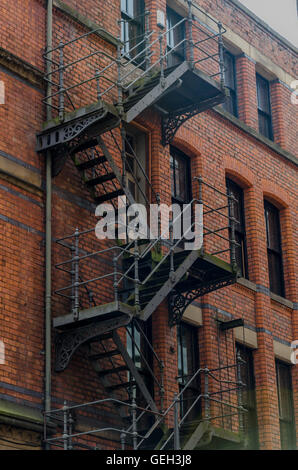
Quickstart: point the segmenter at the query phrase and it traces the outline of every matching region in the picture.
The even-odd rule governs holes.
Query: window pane
[[[266,115],[259,111],[258,115],[259,123],[259,132],[266,137],[271,140],[272,140],[272,129],[271,120],[270,116]]]
[[[248,410],[248,412],[244,414],[245,431],[247,436],[249,449],[258,449],[258,429],[256,409],[255,382],[254,375],[253,358],[253,354],[251,350],[241,345],[237,345],[237,353],[240,353],[241,359],[245,362],[241,366],[241,380],[245,385],[244,389],[242,393],[242,400],[244,408]]]
[[[225,83],[227,87],[233,90],[235,90],[236,86],[235,75],[235,64],[234,57],[230,54],[227,52],[225,52],[224,55],[225,79]]]
[[[179,63],[184,59],[185,55],[185,45],[183,42],[179,47],[175,48],[185,37],[185,24],[183,23],[176,27],[174,26],[182,20],[182,17],[174,11],[167,7],[167,28],[168,30],[173,27],[173,29],[167,33],[167,40],[168,52],[174,49],[176,50],[168,56],[168,66],[172,66]]]
[[[269,82],[258,75],[257,76],[257,88],[258,106],[259,110],[260,110],[268,114],[270,114],[270,100],[269,96],[270,96],[269,86]]]
[[[187,157],[177,150],[171,147],[171,162],[172,188],[172,197],[182,203],[188,203],[191,187],[191,182],[189,176],[189,163]]]
[[[279,217],[279,212],[277,208],[265,201],[265,215],[266,219],[267,239],[267,247],[281,254],[280,226]]]
[[[245,228],[244,203],[244,199],[243,192],[242,188],[232,181],[233,180],[228,179],[226,181],[228,194],[233,195],[236,200],[234,203],[234,210],[233,214],[237,221],[235,229],[235,236],[236,242],[241,246],[236,246],[235,250],[236,260],[237,265],[240,271],[241,276],[248,278],[246,249]]]
[[[292,390],[291,371],[291,367],[285,364],[276,361],[277,384],[278,390],[279,407],[280,423],[280,429],[281,445],[282,449],[295,449],[296,440],[295,437],[294,417],[293,400]]]

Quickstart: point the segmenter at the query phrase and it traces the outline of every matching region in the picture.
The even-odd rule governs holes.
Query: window
[[[291,367],[278,361],[276,362],[277,384],[278,392],[279,410],[280,430],[281,446],[283,450],[295,449],[295,445],[296,441],[295,432],[294,413],[293,404],[292,388],[291,373]]]
[[[173,203],[186,204],[190,202],[191,198],[191,188],[190,169],[190,165],[188,157],[176,148],[171,147],[170,152],[171,181],[171,187]]]
[[[181,322],[177,328],[178,352],[178,377],[180,392],[190,379],[193,374],[199,369],[198,344],[198,329],[195,327],[183,322]],[[194,380],[190,387],[186,391],[183,395],[180,405],[181,416],[183,416],[193,403],[195,399],[200,393],[200,387],[199,378]],[[191,420],[198,419],[200,412],[200,399],[186,419]]]
[[[127,350],[135,365],[143,379],[152,397],[154,396],[154,386],[152,376],[149,372],[147,365],[152,369],[153,367],[153,358],[152,351],[144,337],[145,334],[150,344],[152,344],[152,320],[151,318],[146,322],[138,321],[138,323],[132,322],[127,328]],[[127,388],[130,398],[134,397],[138,406],[146,408],[147,404],[139,388],[134,383],[134,377],[129,370],[127,373],[127,378],[131,385]],[[148,429],[152,424],[153,417],[149,415],[145,415],[140,421],[139,425],[144,429]]]
[[[244,205],[244,200],[243,189],[231,180],[226,178],[227,191],[229,195],[233,195],[236,200],[234,204],[234,216],[238,222],[235,227],[235,239],[238,244],[235,250],[236,258],[236,262],[241,274],[241,276],[248,279],[247,255],[246,242],[245,222]]]
[[[223,105],[224,109],[232,114],[238,118],[237,94],[236,85],[236,73],[235,58],[232,54],[227,51],[224,51],[224,56],[225,78],[225,84],[229,91],[229,95],[226,99],[225,103]]]
[[[271,292],[283,297],[285,293],[284,290],[283,264],[282,257],[281,242],[280,223],[279,210],[266,200],[264,204],[265,212],[265,216],[267,240],[268,267],[269,273],[270,288]]]
[[[168,32],[167,37],[167,44],[168,58],[167,63],[168,67],[176,65],[184,61],[185,57],[185,41],[180,44],[185,38],[185,22],[183,22],[178,25],[177,24],[183,20],[183,18],[173,10],[167,7],[167,28]],[[173,26],[177,25],[176,27]],[[168,30],[171,29],[171,31]]]
[[[256,78],[257,90],[258,109],[259,127],[259,132],[266,137],[271,140],[273,140],[273,134],[271,114],[270,95],[270,86],[268,81],[259,75],[257,74]]]
[[[259,445],[256,406],[255,381],[254,376],[253,354],[251,350],[242,345],[237,344],[237,356],[240,352],[240,358],[244,361],[241,365],[241,381],[245,386],[242,391],[242,404],[247,411],[244,415],[244,421],[245,431],[248,442],[249,449],[258,449]]]
[[[145,9],[144,0],[121,0],[121,16],[122,20],[121,27],[121,39],[124,44],[124,48],[123,53],[129,58],[133,58],[144,48],[144,44],[141,42],[144,34],[144,15]],[[139,57],[137,62],[142,62],[143,58]]]

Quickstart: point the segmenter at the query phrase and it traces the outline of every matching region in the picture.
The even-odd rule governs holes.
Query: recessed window
[[[259,445],[257,416],[256,407],[255,380],[254,373],[253,354],[252,350],[242,345],[237,345],[237,356],[239,353],[243,362],[241,365],[241,382],[245,385],[242,392],[242,404],[247,411],[244,415],[245,432],[248,440],[248,445],[249,449],[258,449]]]
[[[226,181],[227,190],[228,194],[234,196],[235,200],[234,205],[234,216],[237,221],[235,228],[235,239],[238,244],[235,249],[236,258],[236,262],[238,267],[240,271],[241,276],[248,279],[248,270],[246,240],[245,222],[244,205],[244,198],[243,189],[231,180],[227,178]]]
[[[171,8],[167,8],[167,53],[168,51],[167,66],[170,67],[179,64],[185,60],[185,22],[182,21],[183,17],[178,14],[173,10]]]
[[[284,297],[284,285],[283,266],[281,242],[280,219],[279,210],[273,205],[267,201],[265,201],[264,206],[265,212],[265,216],[267,240],[267,246],[268,264],[270,287],[271,292],[283,297]]]
[[[226,99],[225,103],[223,105],[224,109],[238,118],[237,96],[236,79],[236,71],[235,58],[229,51],[224,51],[225,84],[229,91],[229,95]]]
[[[129,58],[134,58],[144,47],[144,43],[141,42],[144,36],[144,17],[145,9],[144,0],[121,0],[121,16],[122,20],[121,27],[121,39],[124,44],[123,51],[125,55]],[[141,62],[143,59],[139,56],[137,62]]]
[[[183,322],[181,322],[177,329],[178,353],[178,379],[180,391],[182,390],[187,383],[199,368],[198,345],[198,328]],[[181,416],[183,416],[187,410],[191,407],[196,397],[199,395],[200,387],[199,379],[195,379],[185,392],[181,398],[180,408],[181,412]],[[198,419],[200,412],[200,399],[187,417],[187,420],[191,420]]]
[[[271,140],[273,140],[272,118],[271,115],[270,92],[270,85],[268,81],[259,75],[257,74],[256,78],[257,90],[258,110],[259,128],[259,132],[266,137]]]
[[[281,447],[284,450],[292,450],[296,448],[295,443],[296,445],[295,429],[294,416],[293,397],[292,390],[291,371],[291,367],[281,362],[277,361],[276,363],[277,385],[278,390],[279,412],[280,429]]]
[[[173,203],[186,204],[190,202],[191,196],[191,186],[190,169],[190,165],[189,158],[179,150],[171,146],[170,153],[171,181],[171,185],[172,197]]]

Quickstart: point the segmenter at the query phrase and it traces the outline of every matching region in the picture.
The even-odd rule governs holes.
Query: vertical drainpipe
[[[51,207],[52,203],[52,188],[51,155],[50,151],[47,151],[46,158],[46,186],[45,229],[46,233],[45,246],[45,374],[44,407],[46,412],[51,410],[51,262],[52,255],[51,251],[52,235],[52,211]],[[53,0],[47,0],[47,15],[46,38],[46,43],[47,51],[52,50],[52,36],[53,14]],[[47,105],[46,114],[47,121],[51,119],[51,107]],[[46,71],[48,74],[51,70],[51,62],[46,61]],[[48,97],[51,93],[51,85],[48,81],[46,92]],[[49,99],[49,104],[52,99]]]

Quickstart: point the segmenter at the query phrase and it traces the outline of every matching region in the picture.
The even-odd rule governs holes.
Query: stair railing
[[[150,30],[149,19],[151,13],[147,10],[141,15],[144,19],[144,34],[133,38],[136,43],[131,47],[126,47],[133,39],[123,42],[118,38],[116,57],[110,54],[94,45],[95,49],[89,53],[75,59],[71,58],[67,59],[69,49],[76,45],[80,41],[91,40],[92,35],[97,34],[102,28],[97,28],[66,42],[61,41],[58,46],[46,51],[43,55],[46,62],[51,64],[52,69],[44,75],[44,80],[51,85],[54,90],[43,99],[44,104],[57,111],[60,120],[63,120],[65,112],[65,98],[69,101],[73,110],[76,106],[70,94],[79,87],[95,84],[94,91],[99,104],[105,96],[117,88],[117,105],[121,115],[123,111],[123,101],[125,93],[132,91],[139,81],[145,77],[149,77],[156,71],[161,72],[160,80],[164,82],[164,73],[169,57],[185,45],[188,49],[188,60],[192,67],[209,59],[219,66],[219,71],[209,76],[214,77],[220,75],[222,88],[224,84],[223,42],[222,37],[226,31],[222,25],[201,9],[191,0],[185,0],[188,5],[188,12],[187,17],[183,18],[170,28],[164,30],[156,37],[156,31]],[[76,82],[66,85],[65,73],[82,62],[89,61],[95,57],[104,59],[109,62],[100,70],[96,64],[93,74]],[[188,34],[172,47],[167,47],[167,37],[184,24],[188,24]],[[218,47],[217,53],[210,53],[203,45],[213,43]],[[209,25],[205,25],[193,14],[197,11],[205,17]],[[194,30],[198,31],[205,36],[194,42]],[[195,49],[204,55],[195,59],[194,53]],[[133,20],[126,19],[118,21],[128,23]],[[151,60],[155,54],[155,60]]]
[[[139,240],[132,240],[125,246],[115,245],[90,253],[83,252],[80,246],[80,238],[92,233],[94,229],[85,230],[81,232],[77,229],[74,234],[58,239],[57,243],[71,250],[71,258],[56,264],[56,268],[69,274],[71,278],[70,284],[57,290],[56,293],[71,300],[74,319],[78,321],[80,306],[79,293],[80,287],[104,280],[113,279],[114,300],[119,301],[119,290],[124,280],[132,282],[134,286],[135,304],[136,313],[139,311],[139,300],[140,290],[152,279],[155,274],[169,258],[170,264],[169,278],[174,275],[174,256],[176,248],[189,237],[196,225],[196,220],[186,229],[178,239],[173,239],[173,227],[177,224],[182,225],[184,214],[192,210],[195,204],[201,204],[204,209],[203,213],[204,219],[213,214],[228,220],[228,224],[217,228],[208,228],[204,221],[203,230],[203,243],[201,249],[202,254],[205,249],[205,239],[210,235],[225,241],[228,247],[208,253],[214,255],[222,254],[227,252],[231,252],[231,261],[233,269],[237,271],[235,251],[238,244],[235,238],[235,226],[237,222],[234,216],[234,197],[225,193],[210,185],[200,177],[195,179],[199,182],[199,199],[194,199],[188,204],[183,209],[175,218],[172,216],[168,227],[161,233],[160,226],[160,217],[158,218],[159,234],[156,238],[150,241],[141,253],[139,249]],[[83,277],[80,268],[80,263],[106,254],[112,252],[113,266],[111,272],[80,282],[79,276]],[[140,264],[152,250],[160,249],[161,258],[144,280],[139,279]],[[203,184],[228,199],[228,203],[215,207],[203,201],[202,190]],[[134,258],[125,272],[118,268],[125,255]],[[220,233],[224,230],[230,230],[230,235],[226,236]],[[70,265],[71,269],[65,269]],[[71,246],[67,242],[72,242]],[[228,210],[227,214],[223,212]]]

